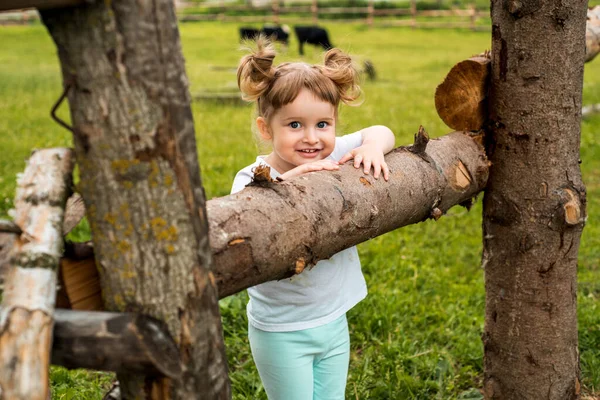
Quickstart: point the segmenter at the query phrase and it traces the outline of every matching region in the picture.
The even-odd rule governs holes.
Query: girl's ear
[[[268,125],[266,121],[263,117],[258,117],[256,121],[257,126],[261,137],[264,140],[271,140],[272,138]]]

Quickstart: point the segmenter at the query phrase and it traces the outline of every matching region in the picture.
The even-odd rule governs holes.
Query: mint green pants
[[[249,324],[249,339],[253,357],[268,396],[269,400],[343,400],[345,396],[345,390],[350,356],[349,337],[347,320],[345,314],[334,321],[319,327],[299,331],[285,332],[268,332],[257,329]]]

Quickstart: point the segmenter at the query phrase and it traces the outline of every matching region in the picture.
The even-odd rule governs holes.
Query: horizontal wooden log
[[[416,154],[405,148],[398,148],[385,157],[392,172],[389,182],[366,175],[349,165],[342,166],[339,172],[307,174],[283,183],[267,183],[262,187],[248,187],[239,193],[207,202],[210,242],[214,259],[214,273],[221,298],[263,282],[288,277],[317,262],[330,257],[339,251],[395,229],[440,215],[453,206],[469,200],[486,187],[488,164],[483,148],[470,136],[461,132],[455,132],[429,142],[424,153]]]
[[[63,251],[62,225],[65,205],[71,189],[74,155],[71,149],[58,148],[35,151],[30,158],[24,173],[18,177],[15,199],[14,222],[22,232],[16,239],[10,253],[10,267],[7,273],[0,311],[0,394],[6,399],[46,400],[48,392],[48,372],[52,333],[52,315],[55,304],[58,261]]]
[[[85,3],[89,3],[93,0],[4,0],[0,2],[0,11],[14,10],[30,8],[45,9],[49,9],[67,7],[76,6],[81,5]]]
[[[283,183],[268,183],[261,187],[249,187],[237,194],[209,200],[207,204],[210,242],[214,260],[214,275],[219,291],[219,298],[223,298],[257,284],[282,278],[300,272],[302,268],[329,257],[341,250],[392,230],[430,218],[438,218],[452,206],[467,202],[485,187],[489,166],[483,149],[480,145],[481,137],[461,132],[456,132],[428,142],[418,135],[415,146],[397,148],[385,158],[392,171],[390,181],[376,180],[347,165],[343,166],[339,172],[308,174]],[[91,246],[88,250],[90,259],[77,265],[82,276],[96,275]],[[96,303],[100,300],[99,288],[92,283],[80,296]]]
[[[85,368],[97,370],[113,371],[119,373],[138,373],[146,375],[163,376],[176,379],[182,372],[178,348],[164,323],[154,318],[138,314],[79,311],[57,309],[55,313],[55,322],[52,355],[52,364],[64,366],[68,368]]]

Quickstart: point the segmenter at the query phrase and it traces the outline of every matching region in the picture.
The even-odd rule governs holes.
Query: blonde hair
[[[243,99],[249,101],[257,101],[257,114],[268,122],[274,113],[280,108],[294,101],[297,96],[303,88],[307,89],[319,99],[333,105],[337,112],[340,102],[351,105],[360,97],[359,74],[352,61],[351,57],[337,48],[331,49],[325,53],[323,65],[313,65],[302,62],[283,63],[273,68],[273,61],[276,55],[273,45],[262,34],[256,41],[256,49],[248,49],[252,52],[242,57],[237,72],[238,85],[243,95]]]

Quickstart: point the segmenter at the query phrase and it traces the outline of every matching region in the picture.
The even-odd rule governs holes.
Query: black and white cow
[[[322,46],[325,51],[333,47],[333,46],[329,40],[327,31],[325,29],[315,26],[295,26],[294,29],[299,42],[299,54],[304,55],[303,47],[304,43],[311,44],[317,46]]]

